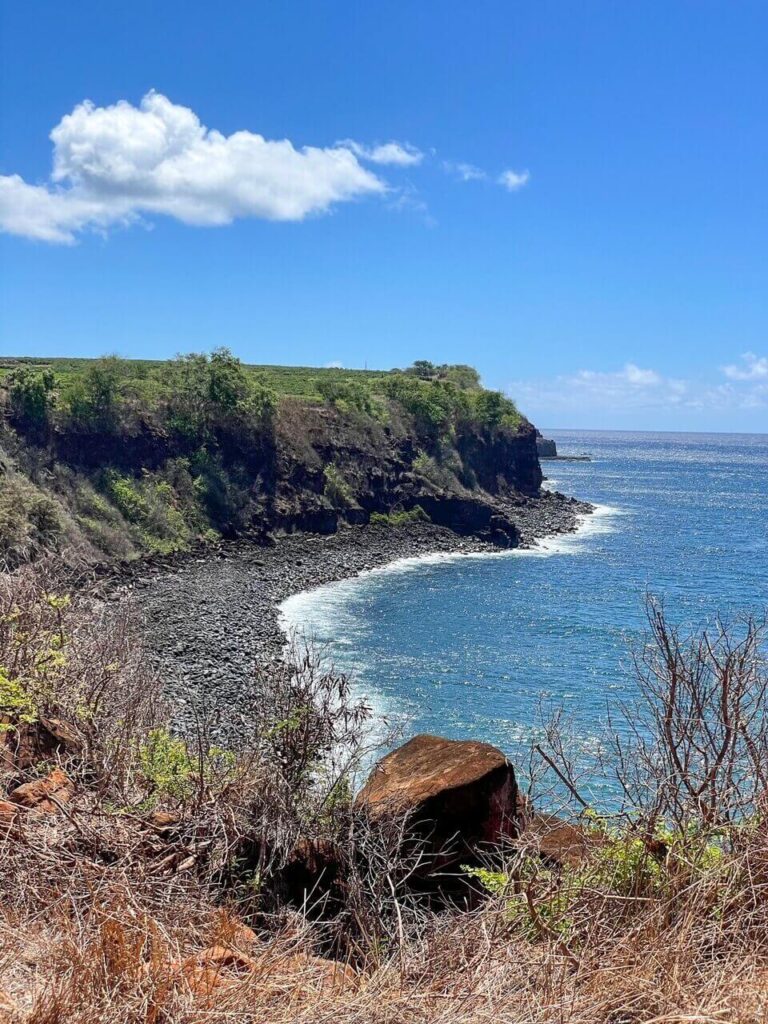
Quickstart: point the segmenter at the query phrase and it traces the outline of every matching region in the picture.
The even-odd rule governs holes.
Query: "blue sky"
[[[763,2],[699,0],[480,2],[244,2],[18,3],[2,0],[0,187],[0,354],[164,356],[228,344],[245,361],[390,367],[420,358],[474,363],[489,385],[506,389],[541,426],[768,431],[768,130],[766,126],[768,6]]]

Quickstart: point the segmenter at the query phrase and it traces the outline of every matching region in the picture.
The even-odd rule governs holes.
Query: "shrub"
[[[0,716],[13,718],[16,722],[31,723],[37,719],[37,707],[33,698],[20,679],[11,677],[7,668],[0,664]],[[12,728],[8,723],[0,723],[0,735]]]
[[[130,371],[127,362],[115,356],[108,356],[97,360],[75,378],[65,396],[65,404],[70,420],[76,429],[89,433],[103,432],[112,433],[118,429],[122,409],[121,386]]]
[[[218,747],[213,746],[201,752],[183,738],[172,734],[165,727],[157,727],[150,731],[139,747],[139,764],[150,795],[143,803],[152,805],[163,798],[181,802],[188,800],[194,795],[196,788],[214,783],[223,784],[234,765],[234,757]]]
[[[12,370],[5,380],[9,402],[11,423],[21,430],[37,437],[43,436],[49,428],[52,413],[55,406],[55,377],[50,369],[35,371],[28,367],[23,366]]]
[[[36,556],[44,550],[58,546],[63,529],[60,505],[51,497],[14,471],[8,470],[0,479],[0,559],[12,566],[27,558]]]
[[[434,456],[429,455],[423,451],[419,451],[412,465],[413,471],[437,487],[450,490],[456,487],[457,481],[457,472],[462,472],[462,467],[458,458],[450,460],[448,465],[438,461]]]
[[[248,480],[225,468],[221,455],[207,446],[201,446],[190,458],[189,463],[195,498],[206,518],[220,534],[229,535],[240,531],[248,525],[249,510],[251,506],[251,492]]]
[[[327,465],[324,470],[324,494],[335,508],[342,509],[356,505],[354,495],[349,485],[336,465]]]
[[[438,365],[426,360],[416,360],[411,366],[405,369],[403,373],[425,380],[448,380],[464,390],[480,388],[481,384],[479,372],[474,368],[465,364],[442,364]]]
[[[221,429],[249,430],[264,432],[271,429],[277,399],[275,393],[257,376],[246,372],[237,358],[227,348],[218,348],[210,354],[194,353],[177,357],[172,369],[173,389],[170,399],[170,426],[180,435],[199,444],[209,442]]]
[[[375,401],[369,386],[352,378],[338,380],[332,377],[320,377],[317,382],[318,393],[330,404],[344,410],[354,410],[366,416],[375,417],[378,412]]]
[[[482,426],[488,429],[495,429],[499,427],[507,427],[514,428],[523,420],[514,402],[498,391],[478,390],[472,397],[472,407],[473,415]]]
[[[381,386],[390,398],[396,401],[413,416],[418,430],[423,433],[436,438],[454,426],[457,418],[461,414],[466,415],[469,409],[467,394],[451,382],[436,380],[426,380],[400,373],[396,373],[384,379]]]
[[[122,475],[111,469],[105,475],[104,483],[106,492],[127,522],[133,524],[141,524],[147,519],[149,512],[148,504],[140,492],[137,481],[130,477]]]
[[[202,530],[204,521],[199,507],[194,505],[195,490],[189,473],[182,465],[166,466],[166,472],[182,486],[186,488],[187,505],[180,508],[180,496],[171,483],[160,474],[154,474],[145,470],[140,479],[122,475],[113,470],[106,471],[103,478],[105,492],[127,522],[136,528],[134,534],[141,546],[151,551],[167,553],[186,547],[193,536],[193,529]]]
[[[430,518],[423,508],[419,505],[415,505],[412,509],[407,511],[403,510],[386,513],[381,513],[375,512],[371,513],[369,522],[372,525],[391,527],[397,527],[404,526],[418,522],[430,522]]]

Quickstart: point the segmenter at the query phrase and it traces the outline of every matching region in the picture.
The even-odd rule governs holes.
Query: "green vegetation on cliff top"
[[[367,386],[375,385],[381,379],[401,371],[395,370],[354,369],[338,367],[314,367],[249,364],[241,363],[243,370],[260,378],[279,395],[290,395],[317,402],[324,401],[323,388],[335,383],[351,380]],[[47,370],[53,373],[59,386],[65,389],[101,360],[85,358],[0,357],[0,383],[15,369],[26,367],[39,372]],[[121,360],[127,382],[145,382],[151,391],[153,384],[160,393],[166,388],[168,372],[178,360]],[[453,365],[436,366],[426,361],[418,361],[405,372],[423,377],[450,380],[463,388],[480,386],[479,374],[469,366]]]
[[[263,525],[266,506],[294,497],[295,485],[284,482],[286,465],[303,464],[301,488],[337,514],[358,511],[353,452],[358,448],[384,457],[389,442],[410,441],[412,472],[439,487],[473,487],[471,467],[463,466],[456,449],[458,439],[472,432],[490,439],[502,432],[515,434],[525,422],[512,401],[500,393],[482,388],[478,373],[469,366],[434,365],[423,360],[406,369],[390,371],[244,365],[224,348],[208,354],[190,354],[167,360],[3,358],[0,367],[0,558],[12,562],[41,550],[77,544],[87,554],[129,557],[142,552],[168,553],[220,535],[231,535]],[[347,465],[319,465],[340,444],[347,452]]]

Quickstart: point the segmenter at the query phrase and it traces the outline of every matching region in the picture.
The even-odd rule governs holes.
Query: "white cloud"
[[[741,356],[742,364],[730,364],[722,368],[723,372],[730,380],[739,381],[751,381],[768,380],[768,357],[759,357],[750,351]]]
[[[446,160],[443,163],[443,169],[449,174],[464,182],[475,180],[485,180],[487,176],[486,172],[480,168],[469,163]]]
[[[623,413],[630,409],[649,409],[700,404],[686,380],[666,377],[652,369],[644,369],[630,362],[618,371],[579,370],[575,373],[536,381],[516,381],[511,384],[509,390],[523,408],[554,410],[558,412],[587,412],[594,410]]]
[[[19,175],[0,176],[0,229],[6,232],[49,242],[67,243],[74,241],[74,232],[86,225],[103,228],[115,222],[129,220],[132,214],[130,205],[116,200],[109,204],[72,190],[61,190],[26,184]]]
[[[487,181],[491,178],[486,171],[479,167],[470,163],[450,160],[444,160],[442,164],[443,170],[448,174],[461,182],[478,181]],[[530,180],[530,174],[527,170],[522,172],[517,172],[508,169],[504,171],[494,179],[495,183],[510,191],[516,191],[523,187]]]
[[[113,224],[128,222],[143,214],[165,214],[190,225],[225,225],[242,216],[281,221],[297,221],[328,210],[337,203],[389,192],[387,184],[360,164],[355,153],[346,145],[322,148],[308,146],[296,149],[290,140],[270,140],[249,131],[238,131],[228,136],[205,127],[191,109],[175,104],[159,93],[149,92],[137,107],[125,101],[99,108],[87,101],[80,104],[53,129],[50,136],[54,146],[52,184],[30,185],[17,175],[0,176],[0,228],[8,232],[50,242],[73,242],[77,232],[87,227],[103,229]]]
[[[708,417],[713,414],[750,415],[755,411],[768,408],[768,375],[760,370],[760,358],[745,359],[746,370],[737,367],[740,374],[723,383],[701,376],[685,378],[668,377],[654,369],[643,368],[632,362],[615,371],[582,370],[546,378],[513,381],[507,390],[535,422],[568,417],[574,420],[619,424],[629,418],[638,421],[645,410],[657,418],[683,425],[694,417],[700,422],[709,422]]]
[[[349,149],[359,158],[380,165],[409,166],[417,165],[423,161],[423,153],[415,147],[407,143],[390,142],[373,146],[366,146],[353,140],[343,140],[336,145]]]
[[[530,176],[529,171],[516,172],[510,169],[501,172],[497,180],[498,183],[510,191],[517,191],[528,183]]]
[[[335,360],[324,364],[324,367],[328,369],[339,369],[343,368],[343,364],[341,361]]]

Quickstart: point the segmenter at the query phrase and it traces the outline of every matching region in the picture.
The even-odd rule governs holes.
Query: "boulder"
[[[181,816],[178,812],[174,812],[158,809],[151,812],[148,818],[149,823],[160,832],[163,833],[170,831],[180,824],[181,820]]]
[[[302,907],[313,916],[315,911],[319,910],[327,904],[334,904],[339,895],[337,891],[341,869],[340,853],[331,843],[320,840],[311,840],[301,839],[296,845],[289,855],[286,863],[279,873],[280,885],[284,898],[293,905]]]
[[[47,777],[22,784],[11,793],[9,798],[11,802],[30,809],[47,813],[57,813],[60,809],[60,805],[68,803],[74,794],[74,784],[64,771],[56,767]]]
[[[197,967],[219,970],[226,969],[238,975],[246,974],[256,969],[258,963],[249,956],[229,945],[216,944],[208,947],[187,959],[182,966],[184,973]]]
[[[0,732],[0,766],[10,770],[24,771],[43,761],[53,757],[74,756],[82,752],[83,740],[73,726],[63,720],[56,718],[39,718],[32,722],[18,722],[6,717],[2,721],[3,728]]]
[[[388,817],[408,815],[410,832],[423,843],[427,854],[425,869],[429,872],[470,861],[517,834],[517,789],[514,770],[502,751],[484,742],[454,740],[428,735],[419,735],[381,759],[355,801],[355,809],[376,822]]]
[[[316,839],[300,839],[285,858],[275,857],[283,863],[273,865],[269,873],[271,890],[281,902],[301,909],[303,913],[313,919],[324,918],[340,910],[343,904],[342,882],[344,861],[343,851],[328,841]],[[238,867],[247,876],[262,870],[262,865],[271,863],[276,852],[261,840],[246,837],[239,844],[236,855]]]

